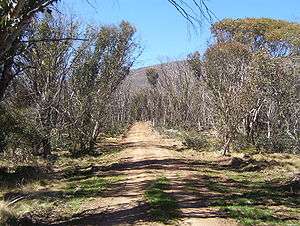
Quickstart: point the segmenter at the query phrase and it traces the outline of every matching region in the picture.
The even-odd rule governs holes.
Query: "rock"
[[[236,169],[238,168],[242,168],[240,167],[245,164],[243,164],[244,162],[244,160],[240,158],[234,157],[230,160],[229,164],[231,167]]]
[[[250,155],[245,153],[245,154],[242,155],[242,158],[248,160],[252,159],[251,158],[251,156]]]

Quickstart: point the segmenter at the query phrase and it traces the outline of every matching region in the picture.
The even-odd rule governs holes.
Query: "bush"
[[[262,149],[267,151],[281,153],[295,153],[299,152],[300,148],[299,141],[297,141],[293,140],[285,134],[283,133],[276,133],[278,134],[274,134],[272,138],[268,140],[266,136],[262,136],[256,139],[257,146],[258,146]]]
[[[198,134],[196,135],[189,135],[189,134],[185,136],[184,139],[183,143],[186,147],[196,149],[194,150],[199,150],[205,148],[207,148],[209,143],[208,142],[206,136]]]
[[[10,226],[17,225],[18,223],[18,219],[17,214],[13,209],[9,207],[7,203],[1,202],[0,203],[0,225],[6,226]]]
[[[119,123],[119,124],[112,126],[110,126],[106,128],[105,129],[104,133],[106,137],[114,137],[119,136],[125,133],[129,126],[129,124],[125,123]]]
[[[12,116],[0,103],[0,152],[4,152],[4,151],[6,147],[9,142],[8,140],[10,135],[15,129],[15,121]]]
[[[78,158],[82,157],[87,156],[97,157],[103,154],[101,150],[99,149],[91,148],[87,148],[85,149],[81,149],[83,150],[78,149],[70,150],[71,156],[73,158]]]

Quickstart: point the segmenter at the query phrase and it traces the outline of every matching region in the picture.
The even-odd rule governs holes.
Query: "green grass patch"
[[[37,195],[31,199],[23,200],[14,205],[14,208],[20,216],[26,213],[31,212],[39,216],[46,216],[55,219],[60,219],[73,216],[73,215],[82,211],[82,206],[85,205],[96,198],[102,196],[104,192],[109,190],[116,183],[123,179],[123,176],[112,176],[108,177],[96,176],[88,178],[75,177],[55,183],[53,181],[52,186],[47,187],[47,191],[43,192],[39,195],[37,190]]]
[[[198,191],[193,182],[186,182],[185,184],[185,188],[189,191],[194,192],[192,193],[197,193]]]
[[[42,200],[40,199],[26,200],[22,202],[16,204],[14,208],[17,212],[19,215],[23,215],[25,213],[31,212],[35,214],[36,215],[43,217],[49,217],[55,219],[55,218],[59,219],[71,217],[71,216],[80,212],[82,204],[87,203],[87,202],[92,200],[92,198],[83,198],[71,197],[67,199],[50,199]]]
[[[118,182],[118,181],[122,178],[118,176],[112,177],[99,177],[95,176],[87,179],[81,179],[83,180],[69,182],[66,187],[66,192],[69,193],[80,196],[84,195],[87,196],[93,196],[98,194],[102,192],[108,188],[114,183]]]
[[[204,181],[205,186],[211,191],[222,193],[226,193],[230,191],[230,189],[225,185],[218,181],[214,181],[213,179],[209,179]]]
[[[147,202],[150,206],[150,213],[153,218],[157,221],[165,223],[168,223],[178,218],[179,212],[178,204],[177,203],[174,197],[172,197],[169,193],[165,192],[169,189],[170,185],[170,184],[169,180],[165,177],[160,177],[151,184],[148,188],[145,193],[146,200]]]
[[[229,206],[220,208],[220,210],[225,212],[231,217],[238,220],[242,225],[250,226],[259,225],[278,225],[295,226],[300,224],[300,222],[296,220],[284,220],[277,217],[275,215],[273,211],[269,209],[264,207],[252,206],[240,206],[236,205],[238,206]]]
[[[300,220],[299,216],[300,210],[300,199],[298,194],[293,190],[286,186],[287,182],[291,180],[291,171],[287,170],[287,165],[283,164],[271,165],[259,171],[244,171],[241,169],[234,169],[223,167],[219,164],[218,159],[207,161],[205,158],[201,163],[206,167],[199,167],[198,171],[208,192],[214,194],[208,200],[208,206],[227,213],[229,217],[236,219],[242,225],[284,225],[293,226],[300,225]],[[187,189],[197,194],[194,190],[191,182],[186,184]],[[280,162],[278,157],[276,161]],[[198,196],[201,197],[201,192]]]
[[[183,143],[187,148],[191,148],[195,150],[199,150],[204,149],[209,147],[209,143],[206,136],[204,134],[196,133],[188,133],[184,136],[184,139]]]

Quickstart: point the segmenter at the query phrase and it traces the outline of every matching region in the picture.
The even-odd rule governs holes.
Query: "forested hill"
[[[172,74],[172,72],[177,70],[178,67],[182,66],[186,67],[186,61],[170,61],[168,62],[154,65],[133,69],[132,70],[127,79],[128,82],[134,87],[138,88],[142,88],[149,87],[149,83],[147,80],[146,74],[147,70],[151,69],[155,69],[159,74],[161,77],[165,73]]]

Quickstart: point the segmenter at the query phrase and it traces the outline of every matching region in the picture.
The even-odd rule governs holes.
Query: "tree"
[[[146,76],[148,81],[151,86],[156,87],[159,76],[159,73],[153,68],[149,68],[151,69],[147,69],[146,72]]]
[[[83,45],[77,50],[84,53],[83,57],[77,58],[75,56],[74,68],[71,75],[68,89],[69,95],[66,103],[67,109],[65,110],[67,119],[70,125],[66,127],[66,133],[69,134],[69,139],[73,144],[74,149],[84,150],[87,149],[92,149],[100,132],[103,128],[103,124],[105,120],[108,103],[121,83],[129,73],[132,65],[136,58],[135,52],[139,46],[134,40],[135,28],[127,22],[123,21],[119,26],[106,26],[101,28],[99,32],[90,31],[87,35],[92,41],[89,46]]]
[[[51,13],[49,6],[59,1],[57,0],[4,0],[0,2],[0,80],[0,101],[2,101],[6,91],[11,82],[19,71],[14,69],[14,58],[25,50],[30,43],[24,36],[26,29],[36,15],[40,12],[46,11]],[[213,14],[206,5],[205,0],[193,0],[190,2],[172,0],[168,0],[180,13],[183,17],[193,25],[197,23],[201,24],[201,20],[193,8],[196,8],[199,12],[200,16],[203,16],[206,20],[211,19],[211,15]],[[35,41],[51,41],[51,39],[48,38]]]
[[[225,19],[221,21],[214,24],[211,29],[216,38],[218,42],[231,41],[236,41],[242,43],[251,47],[252,51],[266,50],[271,55],[274,57],[278,57],[292,55],[296,55],[300,54],[300,24],[286,21],[267,18],[247,18],[243,19]]]
[[[42,153],[45,158],[49,156],[52,148],[51,141],[55,129],[59,128],[58,123],[63,123],[60,119],[61,115],[61,107],[66,80],[70,69],[70,63],[72,56],[72,50],[75,44],[74,40],[77,35],[77,24],[58,16],[54,17],[48,13],[41,21],[37,20],[33,22],[30,28],[31,33],[28,37],[28,40],[45,40],[43,39],[62,40],[57,42],[35,42],[25,50],[26,57],[19,59],[24,70],[16,80],[17,85],[19,90],[16,90],[16,94],[23,90],[24,99],[28,99],[28,104],[24,112],[27,123],[33,126],[40,136],[40,141],[42,148]],[[16,95],[16,101],[21,97]],[[74,39],[68,39],[71,37]]]
[[[27,27],[31,22],[34,17],[37,13],[49,8],[47,7],[58,0],[37,0],[33,1],[27,0],[3,0],[0,4],[0,71],[0,101],[2,101],[6,90],[15,76],[16,71],[13,69],[15,56],[21,53],[26,47],[28,43],[23,38],[24,33]]]
[[[203,19],[209,22],[212,22],[213,17],[216,17],[212,11],[209,8],[206,3],[208,1],[204,0],[168,0],[169,3],[175,7],[175,8],[190,24],[194,26],[195,24],[200,25],[202,24]]]
[[[252,111],[249,115],[249,136],[252,141],[258,148],[261,147],[278,151],[283,151],[288,149],[293,150],[299,150],[300,146],[299,143],[300,139],[299,126],[298,120],[300,116],[300,112],[299,99],[297,98],[296,85],[297,77],[293,72],[293,64],[291,59],[287,58],[273,58],[266,54],[261,53],[256,55],[255,53],[252,64],[253,70],[252,75],[255,79],[256,86],[255,89],[256,106],[253,106]]]
[[[251,104],[251,79],[249,76],[249,67],[252,55],[248,47],[238,42],[228,42],[224,43],[217,43],[209,48],[205,53],[203,65],[203,69],[197,68],[202,65],[198,54],[189,60],[197,78],[202,80],[206,87],[211,100],[210,104],[213,109],[214,120],[214,124],[218,132],[218,134],[222,136],[223,144],[223,153],[228,154],[230,145],[237,135],[238,133],[239,127],[248,111]]]

